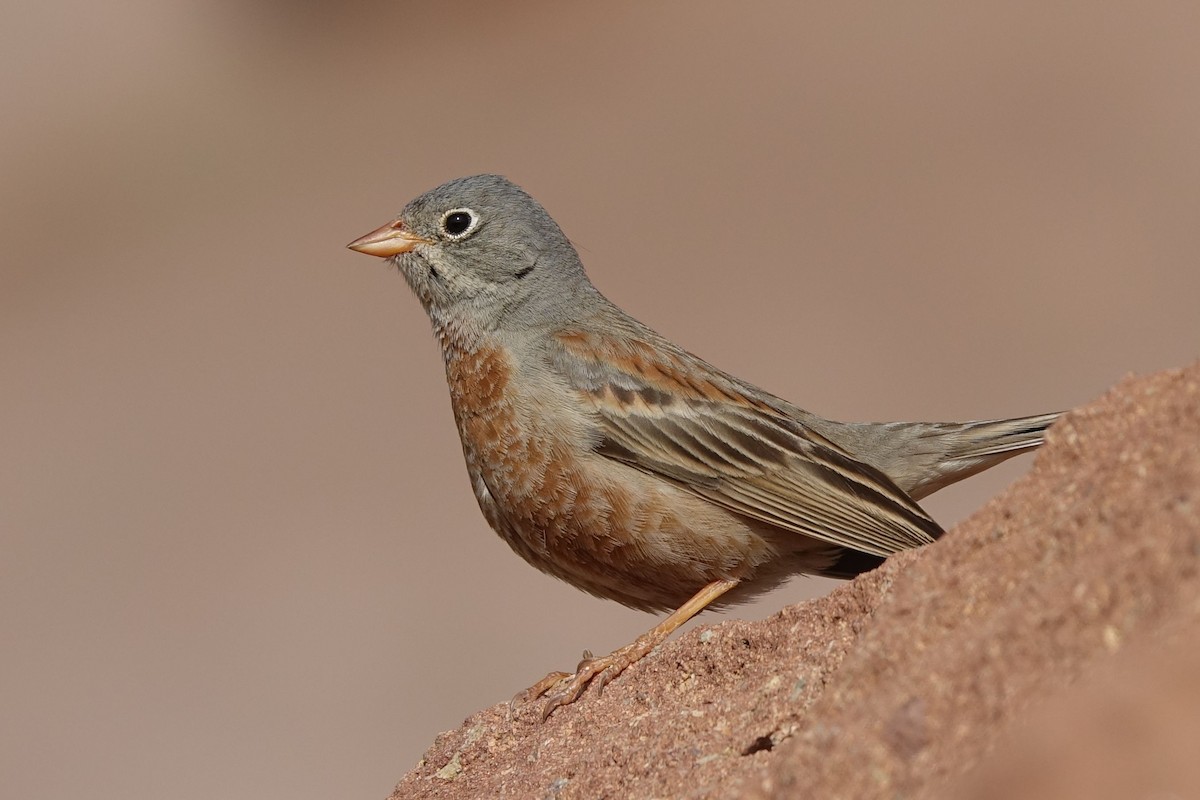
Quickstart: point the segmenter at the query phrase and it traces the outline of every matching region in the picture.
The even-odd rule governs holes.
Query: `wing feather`
[[[600,428],[597,452],[673,482],[729,510],[779,528],[881,557],[933,541],[942,532],[939,526],[883,472],[863,462],[781,410],[784,404],[725,374],[667,342],[570,331],[558,337],[562,346],[555,355],[557,369],[595,412]]]

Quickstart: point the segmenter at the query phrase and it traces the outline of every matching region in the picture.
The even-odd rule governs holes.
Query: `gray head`
[[[450,318],[486,329],[502,326],[509,330],[568,317],[594,294],[575,249],[542,206],[518,186],[499,175],[478,175],[452,180],[417,197],[408,204],[397,219],[348,245],[358,251],[392,259],[435,322]]]

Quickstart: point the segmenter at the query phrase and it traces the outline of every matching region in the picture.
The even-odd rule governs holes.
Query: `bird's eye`
[[[476,226],[479,220],[478,216],[473,210],[465,208],[457,208],[447,212],[442,216],[441,226],[446,235],[451,238],[460,238],[471,232]]]

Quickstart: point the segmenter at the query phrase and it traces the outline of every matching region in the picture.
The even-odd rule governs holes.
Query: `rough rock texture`
[[[636,664],[598,696],[592,691],[542,724],[530,710],[510,717],[504,705],[478,712],[457,731],[442,734],[396,789],[393,798],[905,797],[1200,797],[1200,771],[1195,757],[1200,721],[1200,364],[1186,369],[1124,381],[1099,401],[1072,413],[1055,426],[1029,474],[933,546],[903,554],[819,600],[795,605],[760,623],[728,622],[691,631]]]

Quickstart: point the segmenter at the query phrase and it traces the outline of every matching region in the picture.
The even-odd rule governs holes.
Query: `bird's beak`
[[[401,220],[395,220],[351,242],[347,247],[359,252],[380,257],[387,257],[411,251],[419,244],[430,243],[428,239],[418,236],[405,228]]]

